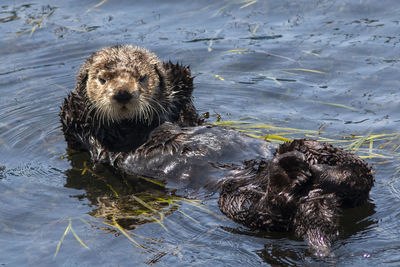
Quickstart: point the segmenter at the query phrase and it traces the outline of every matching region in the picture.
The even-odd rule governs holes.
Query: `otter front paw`
[[[285,190],[289,189],[294,190],[294,188],[299,186],[305,183],[311,176],[310,168],[307,162],[304,154],[298,151],[291,151],[275,156],[270,162],[269,168],[270,180],[270,189],[276,192]]]

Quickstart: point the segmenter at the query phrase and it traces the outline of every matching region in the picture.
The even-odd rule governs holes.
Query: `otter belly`
[[[175,189],[190,188],[190,190],[197,190],[205,187],[209,187],[216,183],[219,179],[226,175],[226,170],[235,165],[241,165],[243,161],[258,158],[270,159],[275,148],[275,145],[260,139],[256,139],[227,128],[209,125],[186,128],[182,128],[170,123],[165,123],[153,131],[148,141],[140,147],[133,153],[129,153],[118,166],[124,172],[130,174],[137,174],[163,180],[168,182],[168,186]]]

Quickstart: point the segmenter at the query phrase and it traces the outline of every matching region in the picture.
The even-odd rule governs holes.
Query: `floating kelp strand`
[[[76,233],[72,227],[72,221],[70,217],[68,220],[68,225],[62,236],[57,245],[55,255],[54,253],[53,259],[55,259],[59,252],[62,244],[66,235],[71,231],[76,240],[84,247],[88,249],[90,249],[81,239]]]

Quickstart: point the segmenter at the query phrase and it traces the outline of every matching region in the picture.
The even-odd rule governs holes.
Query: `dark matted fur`
[[[160,89],[159,101],[162,102],[167,113],[163,113],[160,117],[152,121],[150,124],[133,120],[124,120],[116,122],[101,123],[94,115],[95,111],[89,109],[87,90],[88,70],[93,61],[94,54],[89,57],[81,67],[78,73],[76,87],[68,96],[65,100],[61,108],[60,115],[64,135],[69,147],[75,149],[79,149],[88,151],[93,155],[110,152],[126,152],[133,151],[147,140],[151,132],[158,126],[167,121],[177,123],[181,126],[192,126],[200,124],[201,121],[192,102],[193,78],[189,68],[181,65],[168,62],[162,64],[165,72],[165,77],[159,74],[160,82]]]
[[[164,112],[157,118],[149,122],[143,122],[133,119],[127,119],[102,123],[95,115],[96,110],[90,109],[90,100],[87,93],[88,70],[93,63],[95,53],[86,60],[78,74],[76,87],[64,101],[60,113],[63,132],[70,148],[89,151],[93,161],[109,164],[119,171],[169,179],[175,178],[185,180],[188,186],[203,185],[219,164],[222,158],[232,160],[227,163],[234,163],[233,174],[219,183],[220,188],[219,206],[222,212],[235,221],[252,228],[276,231],[294,231],[297,236],[306,238],[312,248],[322,255],[328,254],[331,242],[338,238],[338,217],[342,208],[360,205],[367,201],[370,190],[373,184],[373,172],[368,164],[354,155],[333,146],[309,140],[297,140],[281,145],[272,157],[270,144],[244,135],[230,129],[203,124],[199,118],[192,102],[193,78],[188,67],[170,63],[157,63],[155,67],[160,81],[156,99],[162,103]],[[118,56],[110,63],[118,65]],[[237,158],[241,160],[253,159],[237,164]]]
[[[342,208],[358,206],[366,202],[374,180],[374,175],[372,169],[367,163],[356,156],[341,149],[315,141],[302,139],[281,145],[276,152],[273,160],[249,161],[231,177],[222,182],[219,206],[222,212],[235,221],[252,228],[277,231],[294,231],[298,237],[305,238],[313,249],[318,253],[324,255],[328,253],[332,242],[338,238],[338,217]]]

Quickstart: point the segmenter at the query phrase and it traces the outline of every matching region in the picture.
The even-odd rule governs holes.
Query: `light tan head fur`
[[[82,67],[80,72],[85,71],[87,75],[86,88],[90,109],[95,111],[94,115],[101,123],[116,122],[126,119],[150,124],[154,120],[159,118],[162,113],[166,112],[163,106],[163,91],[166,85],[165,71],[162,64],[157,56],[151,52],[143,48],[126,45],[105,48],[93,54],[85,63]]]

